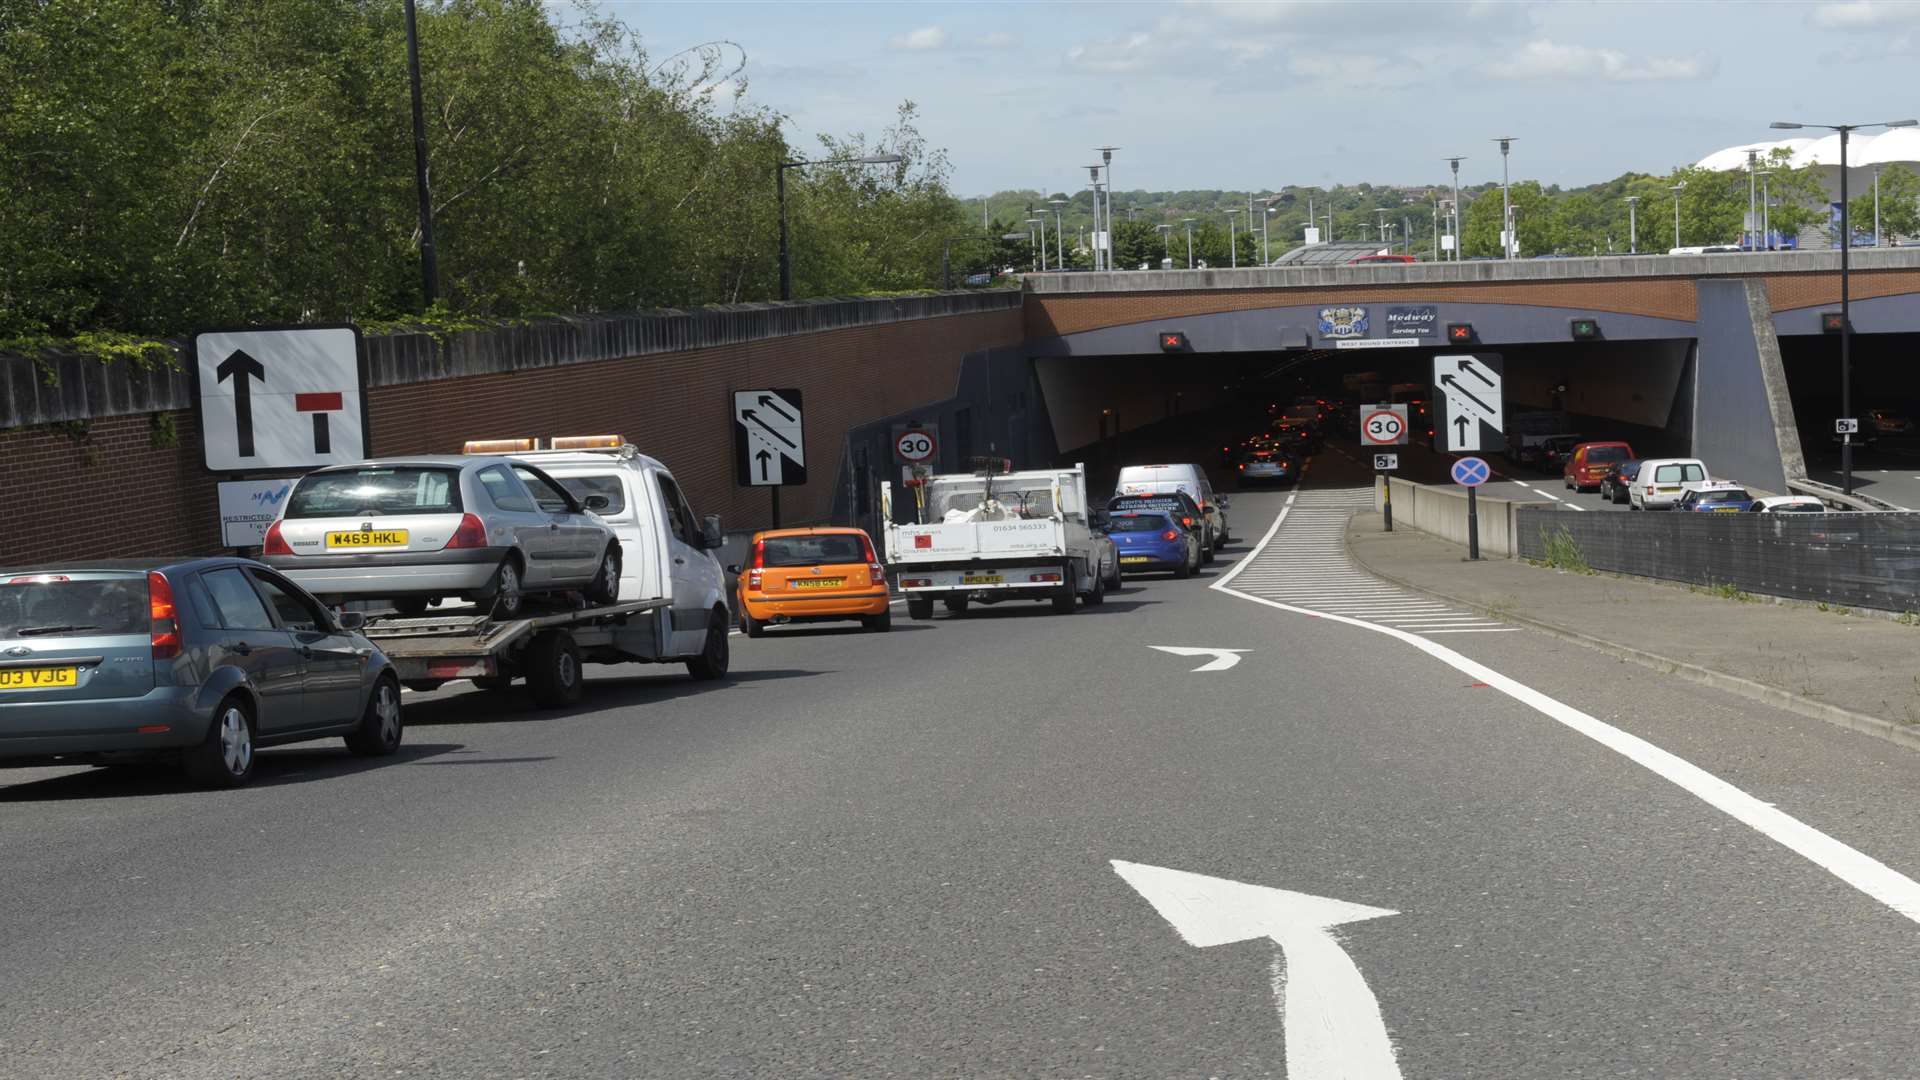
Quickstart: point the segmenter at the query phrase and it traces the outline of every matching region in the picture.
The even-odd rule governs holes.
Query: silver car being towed
[[[578,498],[535,467],[506,457],[423,456],[377,460],[318,470],[300,479],[264,539],[262,560],[325,601],[388,599],[404,614],[419,614],[433,598],[454,597],[489,605],[497,618],[518,617],[528,594],[583,593],[591,602],[610,603],[617,599],[622,555],[615,533],[592,512],[608,505],[602,494]]]

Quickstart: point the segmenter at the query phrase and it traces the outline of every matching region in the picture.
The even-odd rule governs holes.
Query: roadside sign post
[[[1476,488],[1490,478],[1490,468],[1484,460],[1476,457],[1462,457],[1455,462],[1451,470],[1452,479],[1467,488],[1469,561],[1480,561]]]
[[[736,482],[739,487],[770,487],[772,527],[780,526],[780,488],[807,483],[802,393],[794,388],[735,391],[730,395],[735,449]]]
[[[1376,473],[1383,485],[1382,500],[1384,531],[1393,532],[1393,516],[1391,502],[1391,471],[1397,470],[1398,458],[1397,454],[1385,453],[1377,453],[1373,457]]]
[[[1859,430],[1859,422],[1857,418],[1842,418],[1835,420],[1835,432],[1841,437],[1843,454],[1850,454],[1852,438]]]
[[[1382,403],[1370,406],[1361,406],[1359,410],[1361,443],[1363,447],[1375,447],[1405,445],[1408,440],[1408,406],[1403,404]],[[1385,472],[1397,468],[1397,455],[1375,453],[1374,460],[1375,471],[1384,477]],[[1383,518],[1385,531],[1392,532],[1391,486],[1389,481],[1382,480],[1387,484],[1383,498]]]

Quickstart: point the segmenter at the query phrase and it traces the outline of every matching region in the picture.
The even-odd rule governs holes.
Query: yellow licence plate
[[[847,579],[843,577],[830,578],[792,579],[789,584],[795,588],[831,588],[843,586]]]
[[[324,539],[328,549],[341,548],[403,547],[409,543],[409,530],[382,530],[373,531],[329,532]]]
[[[970,585],[981,584],[1000,584],[1004,582],[1003,575],[981,575],[963,575],[962,584]]]
[[[1152,561],[1150,557],[1142,556],[1124,556],[1119,559],[1122,564],[1133,564],[1146,563]]]
[[[63,667],[0,669],[0,690],[42,689],[77,686],[78,667]]]
[[[1739,512],[1739,508],[1731,506],[1712,507],[1711,512]]]

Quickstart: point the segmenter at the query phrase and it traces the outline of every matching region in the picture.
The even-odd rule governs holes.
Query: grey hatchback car
[[[174,757],[200,784],[233,787],[252,779],[255,747],[340,736],[354,755],[379,756],[397,751],[403,734],[399,684],[388,658],[357,631],[365,618],[356,612],[334,615],[291,581],[256,562],[234,558],[73,563],[0,571],[0,766],[123,763]]]

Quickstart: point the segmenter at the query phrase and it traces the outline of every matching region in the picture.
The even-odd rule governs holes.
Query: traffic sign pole
[[[1467,487],[1467,505],[1469,561],[1480,561],[1478,522],[1477,517],[1477,499],[1476,495],[1477,487]]]
[[[1391,503],[1391,474],[1380,470],[1379,475],[1383,484],[1383,509],[1384,531],[1393,532],[1393,515]]]

